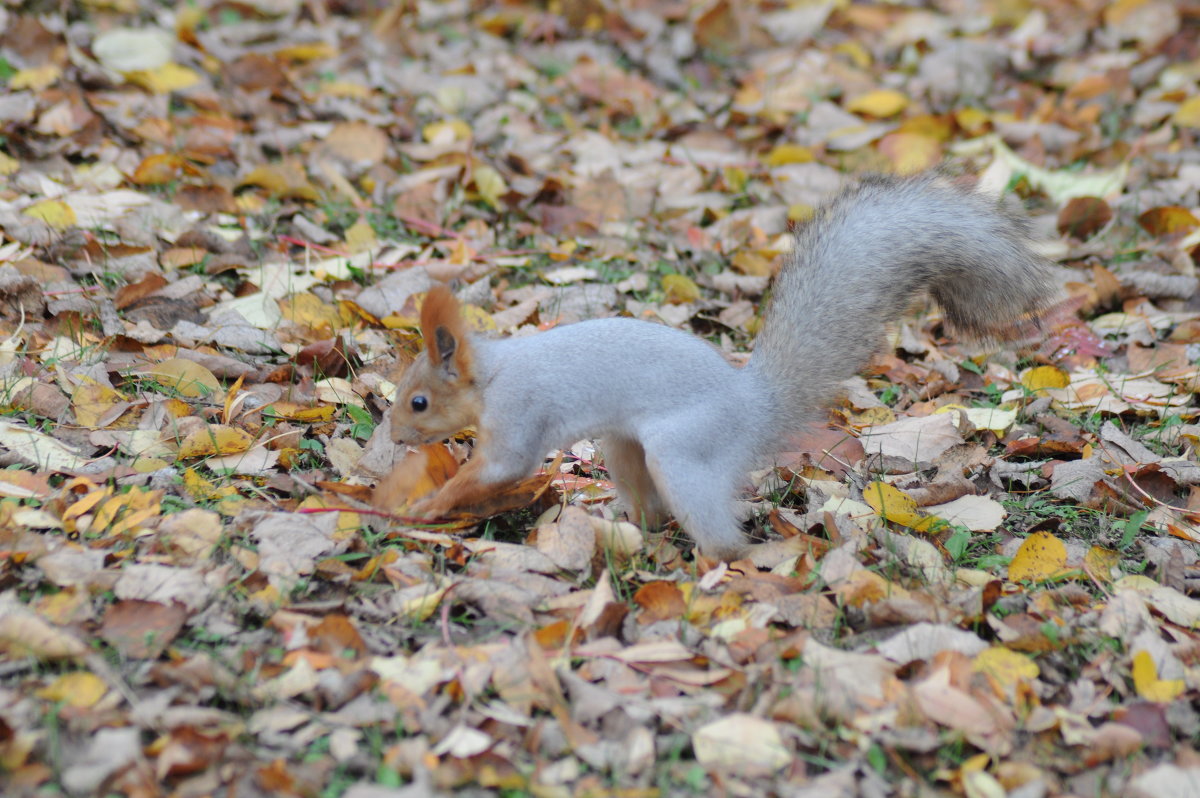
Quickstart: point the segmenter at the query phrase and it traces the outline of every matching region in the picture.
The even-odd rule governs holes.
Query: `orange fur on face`
[[[392,411],[391,434],[394,442],[412,445],[430,443],[445,439],[465,428],[477,424],[482,407],[482,395],[475,385],[471,344],[466,326],[461,317],[458,303],[447,287],[438,285],[429,291],[421,307],[420,324],[426,348],[406,370],[397,390],[396,401]],[[427,405],[421,412],[413,408],[414,397],[423,397]]]

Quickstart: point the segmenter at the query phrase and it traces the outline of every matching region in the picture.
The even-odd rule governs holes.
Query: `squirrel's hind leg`
[[[648,447],[646,460],[649,472],[667,506],[694,541],[704,556],[727,561],[738,559],[745,550],[746,544],[735,508],[734,500],[736,481],[741,476],[734,467],[719,460],[705,460],[673,450],[664,450]]]
[[[602,441],[602,450],[611,481],[615,484],[619,501],[628,514],[631,521],[649,527],[657,527],[666,521],[668,511],[647,468],[645,451],[638,441],[625,438],[607,438]]]

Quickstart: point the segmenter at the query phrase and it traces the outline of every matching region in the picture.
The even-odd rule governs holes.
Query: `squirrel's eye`
[[[416,412],[424,412],[428,407],[428,398],[422,395],[413,396],[410,403],[413,411]]]

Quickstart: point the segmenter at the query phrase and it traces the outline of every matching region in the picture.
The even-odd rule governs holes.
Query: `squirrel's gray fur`
[[[458,330],[454,319],[422,321],[427,349],[409,369],[397,391],[391,429],[395,440],[414,444],[439,440],[473,422],[480,429],[473,461],[424,506],[427,514],[444,514],[458,497],[476,495],[478,487],[514,481],[536,470],[547,452],[588,437],[600,437],[611,477],[634,517],[653,524],[667,514],[675,516],[707,556],[734,558],[744,546],[735,498],[748,470],[769,457],[794,429],[829,400],[841,381],[859,371],[880,344],[886,324],[898,318],[918,295],[928,290],[960,331],[986,338],[1041,308],[1051,296],[1048,264],[1030,250],[1025,222],[995,202],[937,177],[871,177],[834,199],[798,232],[795,248],[774,286],[773,298],[748,367],[734,368],[709,344],[690,334],[653,323],[620,318],[585,321],[527,337],[489,340]]]
[[[774,284],[773,299],[749,366],[774,388],[774,428],[783,428],[796,418],[798,409],[817,409],[827,402],[839,383],[857,373],[880,345],[886,325],[898,319],[918,295],[929,292],[956,330],[978,339],[989,339],[1020,318],[1037,314],[1052,297],[1048,263],[1029,248],[1029,222],[998,201],[931,175],[909,179],[871,175],[821,208],[810,222],[798,230],[791,257]]]

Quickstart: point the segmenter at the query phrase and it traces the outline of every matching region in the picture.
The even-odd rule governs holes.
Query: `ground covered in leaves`
[[[1200,581],[1196,398],[1200,316],[1194,261],[1200,241],[1200,5],[1170,0],[946,0],[925,7],[804,0],[564,0],[547,3],[317,0],[86,0],[78,5],[34,2],[0,6],[0,743],[0,792],[13,795],[419,796],[448,793],[556,796],[1200,795]],[[861,171],[917,171],[942,165],[1025,204],[1065,291],[1034,349],[990,354],[953,339],[933,311],[911,317],[822,428],[753,483],[754,555],[738,563],[703,562],[677,530],[644,530],[613,517],[602,454],[585,441],[549,461],[541,475],[450,526],[417,528],[369,511],[370,487],[400,455],[381,431],[397,372],[417,352],[416,309],[433,280],[453,281],[474,325],[506,335],[618,312],[688,329],[743,359],[795,223]],[[470,450],[466,438],[409,456],[406,487],[414,498],[443,482]]]

